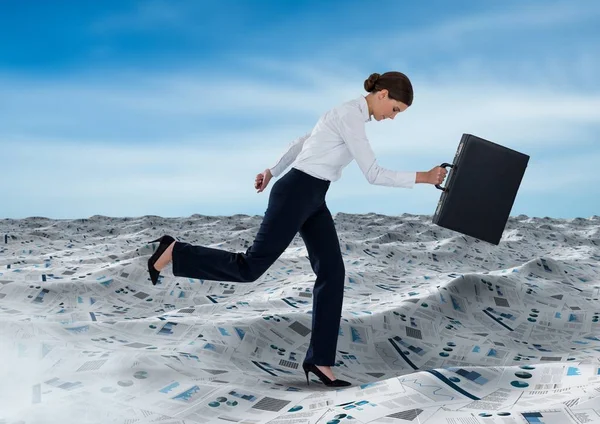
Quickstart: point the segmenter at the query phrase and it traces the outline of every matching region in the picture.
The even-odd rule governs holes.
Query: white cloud
[[[119,85],[117,77],[88,89],[84,83],[59,84],[18,80],[4,83],[12,87],[4,100],[11,107],[7,115],[24,119],[19,136],[1,136],[0,147],[12,160],[5,164],[5,173],[23,175],[15,181],[0,183],[0,196],[12,206],[21,202],[23,194],[41,204],[55,201],[64,202],[65,208],[73,208],[75,204],[95,205],[97,214],[101,205],[121,206],[134,201],[137,210],[155,210],[157,202],[174,205],[195,201],[196,205],[237,204],[260,209],[266,200],[251,188],[256,173],[274,164],[292,139],[309,129],[300,122],[293,127],[277,125],[235,130],[221,127],[203,128],[182,138],[170,137],[144,145],[107,145],[94,134],[96,116],[103,114],[103,123],[127,117],[142,128],[148,119],[163,120],[168,134],[169,117],[185,114],[201,117],[205,114],[224,113],[230,110],[233,98],[237,107],[268,116],[298,115],[308,124],[308,115],[313,115],[312,125],[320,113],[337,103],[360,93],[361,80],[338,80],[335,87],[324,85],[333,78],[330,74],[314,80],[311,89],[242,80],[233,86],[214,79],[212,83],[224,88],[212,98],[203,75],[185,76],[140,77],[140,84]],[[378,160],[397,170],[425,171],[443,161],[451,161],[462,132],[468,132],[532,155],[543,148],[546,153],[564,148],[566,141],[574,149],[592,148],[600,119],[600,99],[593,93],[571,93],[558,103],[551,90],[514,85],[509,91],[500,84],[473,81],[448,87],[437,85],[418,85],[419,101],[393,121],[367,123],[367,130]],[[574,160],[562,165],[563,175],[543,173],[550,165],[533,160],[523,183],[523,190],[543,192],[550,188],[567,189],[586,180],[585,173]],[[354,165],[344,171],[344,178],[332,188],[331,201],[363,196],[381,202],[392,195],[389,188],[368,186]],[[53,121],[60,127],[69,128],[72,120],[78,121],[89,135],[69,143],[60,136],[35,138],[27,135],[27,124]],[[440,194],[435,190],[421,190],[400,194],[417,202],[432,201]],[[53,104],[56,98],[62,99],[60,109]]]
[[[270,132],[281,116],[300,116],[305,123],[309,115],[313,121],[323,112],[340,102],[361,94],[362,79],[346,80],[338,79],[338,86],[332,87],[326,84],[333,76],[325,76],[323,83],[315,82],[312,88],[275,85],[267,79],[261,81],[243,80],[232,83],[225,80],[213,80],[208,85],[201,74],[194,77],[169,76],[140,77],[139,85],[128,81],[120,84],[117,77],[89,88],[85,82],[46,82],[3,79],[2,85],[7,87],[3,101],[9,107],[5,114],[7,122],[0,131],[16,135],[38,125],[51,124],[58,129],[81,125],[86,127],[93,139],[95,123],[101,118],[103,126],[113,118],[117,122],[126,118],[137,122],[141,128],[151,119],[163,119],[166,131],[172,119],[218,116],[226,117],[233,123],[246,114],[259,115],[270,124]],[[375,137],[381,138],[386,151],[423,151],[427,146],[438,145],[445,135],[473,131],[488,131],[502,138],[511,138],[527,131],[525,145],[546,144],[551,134],[568,134],[574,125],[600,124],[600,94],[582,92],[558,93],[551,88],[530,87],[513,82],[512,87],[505,87],[503,81],[497,82],[457,81],[449,87],[424,81],[416,85],[416,94],[414,106],[398,116],[395,123],[369,124],[369,128]],[[228,134],[227,127],[202,128],[204,134]],[[413,144],[399,144],[393,139],[419,140]],[[235,140],[236,134],[224,138]],[[518,134],[510,128],[519,128]]]

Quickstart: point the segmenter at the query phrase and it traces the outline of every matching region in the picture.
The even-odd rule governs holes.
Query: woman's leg
[[[317,275],[313,291],[313,306],[311,339],[305,362],[325,366],[333,366],[335,362],[336,350],[342,309],[345,274],[345,270],[338,238],[333,219],[327,206],[324,202],[319,209],[305,221],[300,230],[300,234],[305,242],[313,271]]]
[[[289,178],[285,180],[279,180],[272,188],[267,209],[253,244],[244,252],[232,252],[176,241],[172,251],[173,271],[174,276],[220,281],[237,282],[252,282],[259,278],[276,260],[285,250],[298,232],[302,224],[315,208],[314,200],[308,197],[310,190],[294,190],[296,182]]]

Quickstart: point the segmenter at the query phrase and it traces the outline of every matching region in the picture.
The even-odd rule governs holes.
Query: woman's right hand
[[[439,166],[436,166],[426,173],[426,181],[431,184],[437,185],[442,184],[442,183],[445,178],[447,174],[447,169]]]
[[[271,180],[272,176],[270,169],[267,169],[261,173],[257,174],[255,181],[255,187],[258,191],[256,192],[258,193],[262,192],[267,186]]]

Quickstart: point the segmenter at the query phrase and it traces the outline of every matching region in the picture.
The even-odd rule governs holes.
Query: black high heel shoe
[[[352,383],[342,380],[336,379],[332,380],[326,376],[323,372],[318,369],[316,365],[312,364],[303,363],[302,366],[305,372],[307,380],[307,386],[309,383],[308,373],[311,372],[317,376],[326,386],[331,387],[343,387],[350,386]]]
[[[154,268],[154,265],[159,258],[169,245],[175,241],[175,239],[169,235],[165,235],[155,240],[148,242],[151,243],[160,242],[160,243],[156,251],[148,260],[148,269],[151,279],[153,285],[157,284],[160,272]]]

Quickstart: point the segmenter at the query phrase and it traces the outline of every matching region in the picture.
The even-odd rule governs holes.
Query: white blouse
[[[289,145],[288,149],[278,160],[275,166],[269,168],[274,178],[278,176],[290,165],[314,177],[334,182],[341,177],[342,169],[355,159],[361,170],[370,184],[407,188],[413,188],[416,180],[416,172],[395,171],[384,168],[378,165],[365,131],[365,123],[371,120],[368,110],[368,105],[364,95],[342,104],[326,112],[319,120],[311,132],[295,140]]]

